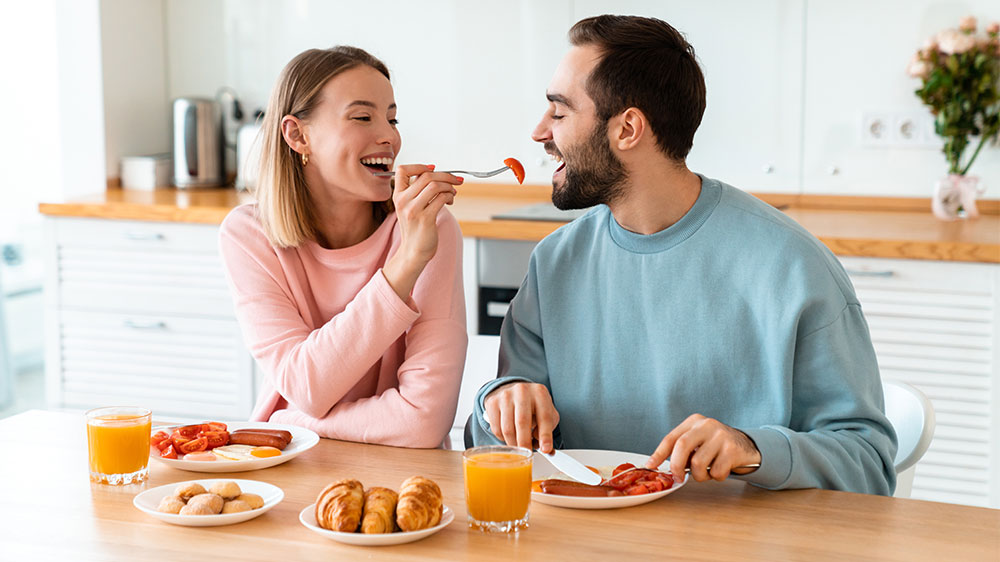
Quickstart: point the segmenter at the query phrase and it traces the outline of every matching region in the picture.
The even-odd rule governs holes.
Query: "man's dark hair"
[[[659,19],[634,16],[600,15],[578,21],[569,32],[569,40],[573,46],[595,45],[603,56],[587,81],[587,93],[595,103],[598,117],[604,122],[630,107],[636,107],[646,115],[659,148],[669,157],[683,162],[691,148],[694,136],[704,114],[706,90],[703,74],[695,58],[694,49],[674,27]]]

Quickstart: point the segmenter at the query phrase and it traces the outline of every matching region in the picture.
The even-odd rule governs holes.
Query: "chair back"
[[[883,381],[885,401],[885,413],[897,433],[898,447],[894,460],[897,476],[897,485],[894,497],[909,497],[911,491],[915,464],[920,460],[927,450],[934,434],[935,424],[934,408],[931,402],[921,391],[909,384],[899,381]]]

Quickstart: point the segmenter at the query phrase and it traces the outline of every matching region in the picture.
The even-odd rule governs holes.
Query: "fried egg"
[[[212,453],[221,460],[239,461],[252,460],[277,456],[281,454],[279,450],[273,447],[244,445],[240,444],[229,445],[212,448]]]

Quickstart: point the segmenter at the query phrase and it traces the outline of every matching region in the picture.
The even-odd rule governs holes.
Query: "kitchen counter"
[[[1000,547],[1000,512],[990,509],[814,489],[769,491],[737,481],[692,483],[661,499],[636,507],[611,510],[576,510],[531,503],[529,528],[514,536],[489,536],[467,528],[461,452],[435,449],[415,450],[321,439],[318,445],[283,465],[250,472],[210,474],[177,470],[151,460],[147,483],[117,487],[89,483],[87,475],[87,443],[83,414],[33,411],[0,420],[0,447],[11,452],[0,465],[0,478],[5,484],[0,541],[4,560],[176,560],[183,559],[296,560],[377,559],[400,560],[599,560],[675,558],[697,560],[993,560]],[[442,489],[444,504],[455,511],[455,520],[440,532],[420,541],[396,546],[370,547],[344,545],[317,535],[299,523],[298,516],[325,485],[340,478],[355,477],[367,486],[399,487],[400,481],[417,473],[435,480]],[[226,526],[196,528],[170,525],[139,511],[131,502],[137,493],[160,486],[207,478],[251,479],[270,483],[284,490],[284,499],[271,510],[247,522]]]
[[[839,255],[969,262],[1000,263],[1000,202],[993,200],[981,202],[979,219],[948,222],[939,221],[930,214],[928,199],[755,194],[760,198],[782,209]],[[253,200],[250,195],[229,189],[133,191],[111,187],[104,193],[60,203],[42,203],[38,208],[45,215],[218,224],[234,206]],[[492,216],[549,200],[551,187],[469,183],[459,188],[459,195],[450,210],[457,218],[465,236],[519,240],[539,240],[563,224],[559,222],[519,220],[494,220]]]

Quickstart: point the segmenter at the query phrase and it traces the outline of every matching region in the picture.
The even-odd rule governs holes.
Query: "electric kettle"
[[[214,99],[200,98],[178,98],[173,101],[173,149],[174,175],[173,184],[179,188],[191,188],[221,186],[225,183],[225,143],[220,105]]]

